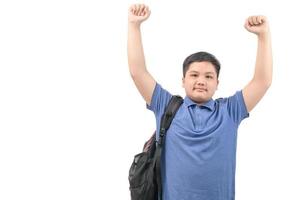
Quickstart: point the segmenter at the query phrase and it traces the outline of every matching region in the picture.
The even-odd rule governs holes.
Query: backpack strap
[[[182,97],[177,95],[173,95],[167,106],[163,115],[162,115],[160,127],[159,137],[158,144],[160,145],[164,145],[164,137],[167,131],[170,126],[172,121],[175,116],[176,113],[183,101]]]
[[[161,156],[162,150],[164,146],[166,133],[177,111],[183,102],[183,98],[182,97],[177,95],[173,95],[167,106],[165,111],[163,115],[162,116],[161,121],[159,134],[159,138],[156,151],[155,154],[155,161],[156,180],[157,182],[159,199],[161,200],[162,198],[162,192],[161,173]]]

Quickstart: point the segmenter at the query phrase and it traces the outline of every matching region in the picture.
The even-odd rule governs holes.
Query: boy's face
[[[206,62],[194,62],[190,64],[188,69],[185,75],[182,80],[182,85],[185,90],[187,96],[195,102],[199,104],[202,104],[210,100],[214,94],[217,89],[217,87],[219,82],[218,80],[216,71],[214,65],[209,62],[204,61]]]

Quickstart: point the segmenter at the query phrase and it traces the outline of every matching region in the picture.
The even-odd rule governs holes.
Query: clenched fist
[[[257,15],[259,16],[251,16],[247,18],[244,26],[248,31],[255,34],[259,36],[263,34],[267,34],[269,31],[269,27],[268,22],[266,17],[261,15]]]
[[[150,16],[151,12],[147,6],[143,4],[135,4],[131,6],[130,6],[128,14],[128,19],[129,23],[134,23],[139,25],[140,24],[144,21]]]

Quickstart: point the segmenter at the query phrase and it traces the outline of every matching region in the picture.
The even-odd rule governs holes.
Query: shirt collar
[[[204,107],[207,108],[212,111],[214,109],[215,101],[212,99],[210,99],[210,100],[201,105],[200,107]],[[197,103],[192,100],[187,96],[184,98],[184,102],[187,107],[195,105],[197,105]]]

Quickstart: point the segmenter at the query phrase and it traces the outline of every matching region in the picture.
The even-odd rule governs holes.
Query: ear
[[[182,81],[182,86],[184,89],[184,86],[185,80],[183,76]]]
[[[219,80],[217,80],[217,85],[216,90],[218,90]]]

